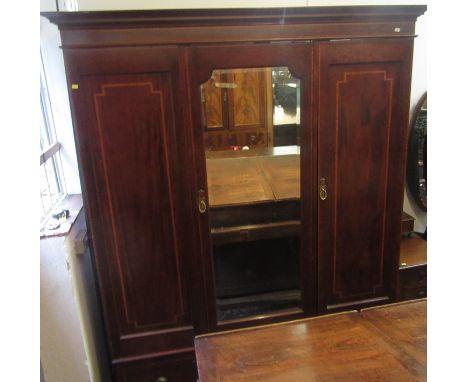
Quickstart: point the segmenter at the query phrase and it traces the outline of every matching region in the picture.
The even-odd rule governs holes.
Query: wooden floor
[[[364,310],[291,322],[201,336],[196,338],[195,345],[200,382],[223,381],[305,381],[309,382],[342,381],[390,381],[395,382],[426,381],[426,300],[418,300]]]

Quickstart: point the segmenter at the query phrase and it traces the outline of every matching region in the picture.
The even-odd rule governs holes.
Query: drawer
[[[190,352],[182,354],[148,359],[123,363],[114,366],[115,368],[116,381],[121,382],[197,382],[197,371],[194,352]]]
[[[415,218],[405,212],[404,211],[402,215],[401,228],[401,234],[409,234],[414,231],[414,222]]]
[[[399,274],[399,279],[400,300],[408,300],[420,298],[423,298],[427,296],[427,268],[424,264],[424,266],[420,266],[402,269],[400,269]]]
[[[415,287],[424,285],[425,287],[427,284],[427,269],[425,265],[421,267],[415,267],[407,269],[401,272],[403,275],[403,286],[410,287]]]
[[[422,286],[418,287],[404,287],[402,291],[402,300],[411,300],[421,298],[425,298],[427,295],[427,290],[426,286]]]

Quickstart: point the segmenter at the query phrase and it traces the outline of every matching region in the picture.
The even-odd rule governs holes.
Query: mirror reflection
[[[427,210],[427,95],[425,94],[418,103],[412,123],[409,141],[407,179],[410,192],[413,198],[421,209],[425,211]]]
[[[298,129],[300,122],[300,81],[293,77],[287,68],[277,68],[213,70],[211,78],[205,83],[201,85],[201,90],[205,145],[205,149],[209,151],[253,149],[264,147],[298,146]]]
[[[218,320],[234,320],[242,318],[300,309],[301,303],[299,266],[300,196],[300,80],[291,75],[287,67],[259,68],[214,70],[209,80],[200,86],[203,120],[211,236],[212,241],[216,288],[216,300]]]

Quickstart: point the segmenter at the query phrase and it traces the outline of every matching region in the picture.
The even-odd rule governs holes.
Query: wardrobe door
[[[185,237],[183,215],[184,191],[180,173],[178,152],[184,151],[176,143],[176,136],[182,128],[183,112],[179,79],[178,51],[175,47],[149,48],[126,48],[65,50],[74,116],[75,130],[80,160],[80,168],[86,203],[88,220],[107,329],[109,334],[111,355],[114,364],[146,357],[192,351],[193,333],[191,314],[189,309],[186,277],[189,265],[183,255],[186,249],[181,237]]]
[[[195,171],[198,197],[196,201],[200,246],[204,264],[200,273],[205,276],[207,296],[207,331],[221,330],[303,317],[315,313],[316,303],[316,255],[313,198],[311,194],[316,153],[312,148],[311,87],[311,45],[299,43],[279,43],[275,44],[196,46],[190,50],[190,68],[193,132],[196,164]],[[281,139],[273,140],[276,146],[264,147],[246,141],[244,147],[226,147],[222,150],[212,150],[204,145],[203,110],[203,91],[217,74],[223,72],[230,101],[230,118],[235,133],[250,137],[251,131],[262,131],[265,120],[275,121],[273,131]],[[258,105],[271,104],[268,116]]]
[[[323,312],[391,301],[395,298],[398,263],[404,180],[410,85],[411,81],[412,39],[389,39],[384,40],[331,41],[318,43],[315,47],[317,74],[321,77],[318,91],[319,113],[318,141],[319,153],[318,178],[319,212],[318,240],[319,250],[319,310]]]

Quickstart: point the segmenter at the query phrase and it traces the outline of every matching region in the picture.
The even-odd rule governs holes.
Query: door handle
[[[328,195],[327,193],[327,189],[326,180],[325,178],[321,178],[320,181],[320,190],[319,192],[320,198],[322,201],[326,200]]]
[[[207,208],[207,203],[205,193],[206,192],[202,189],[201,188],[198,192],[198,209],[201,214],[203,214],[206,212]]]

